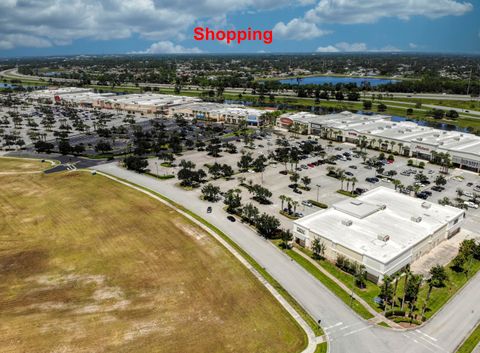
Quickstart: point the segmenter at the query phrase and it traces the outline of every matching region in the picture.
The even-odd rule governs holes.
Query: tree
[[[463,272],[464,270],[464,268],[463,267],[466,261],[466,257],[462,254],[460,253],[452,260],[452,264],[451,266],[454,271],[459,272]]]
[[[290,179],[295,185],[295,189],[297,186],[297,184],[300,178],[300,175],[298,173],[294,172],[290,177]]]
[[[112,150],[112,148],[109,142],[104,140],[100,140],[95,147],[95,151],[98,152],[104,153]]]
[[[305,189],[308,190],[309,190],[309,187],[308,186],[311,182],[311,178],[307,177],[309,176],[305,176],[301,178],[301,180],[303,184]]]
[[[251,203],[247,203],[242,209],[241,215],[242,219],[246,221],[251,224],[255,223],[259,215],[259,212],[258,208]]]
[[[431,276],[430,280],[433,286],[436,287],[443,287],[445,286],[445,282],[448,278],[447,272],[446,271],[444,267],[440,265],[435,265],[437,266],[432,267],[429,272]]]
[[[224,197],[224,204],[227,205],[227,212],[230,213],[236,213],[239,207],[241,207],[241,199],[240,190],[238,189],[231,189],[226,192],[226,193]]]
[[[148,167],[148,163],[147,159],[139,156],[129,156],[124,159],[124,163],[127,168],[127,169],[136,171],[137,172],[141,173],[145,172],[147,167]]]
[[[237,164],[241,172],[245,172],[248,171],[248,170],[252,164],[253,160],[252,155],[251,153],[243,153],[241,157],[239,162]]]
[[[54,146],[52,143],[49,143],[44,141],[38,140],[40,141],[35,142],[35,148],[38,153],[44,153],[42,152],[49,153],[53,150]]]
[[[233,169],[230,165],[226,164],[223,164],[222,169],[223,176],[226,178],[230,178],[234,173]]]
[[[366,110],[371,110],[372,106],[372,101],[363,101],[363,108]]]
[[[272,194],[267,188],[263,187],[257,184],[252,187],[251,187],[249,191],[254,194],[253,200],[254,199],[257,201],[262,204],[269,204],[270,202],[269,198],[273,195]]]
[[[312,249],[313,257],[316,259],[322,259],[324,258],[324,254],[326,250],[326,247],[324,243],[322,242],[317,238],[315,238],[312,243]]]
[[[282,248],[286,249],[290,247],[290,245],[289,243],[293,240],[293,236],[292,232],[288,229],[286,230],[282,230],[280,235],[281,241],[282,239],[281,246]]]
[[[66,155],[72,152],[72,148],[68,140],[66,139],[61,139],[58,144],[58,148],[59,152],[63,155]]]
[[[387,107],[384,103],[380,103],[378,106],[378,112],[382,112],[386,111]]]
[[[384,303],[384,307],[386,308],[388,304],[392,299],[393,295],[393,289],[391,285],[392,280],[390,276],[386,275],[385,275],[383,279],[383,281],[380,292],[379,297],[382,298]]]
[[[217,186],[212,185],[214,184],[209,183],[202,188],[201,191],[205,200],[212,202],[214,202],[218,201],[220,192],[220,188]]]
[[[434,182],[436,186],[442,186],[446,185],[447,181],[446,179],[443,175],[439,175],[435,178]]]
[[[406,296],[406,291],[407,285],[411,271],[410,273],[410,266],[407,264],[405,268],[405,272],[404,289],[403,298],[402,296],[401,310],[403,310]]]
[[[280,195],[279,198],[281,201],[281,210],[285,209],[284,208],[283,205],[284,207],[284,203],[288,197],[285,195]]]
[[[266,238],[272,238],[275,233],[280,225],[280,221],[277,218],[266,213],[262,213],[258,218],[256,223],[259,233]]]
[[[265,156],[261,155],[260,155],[253,161],[252,165],[255,172],[262,172],[265,170],[267,159]]]
[[[366,287],[366,267],[362,264],[355,264],[354,273],[355,283],[358,287],[362,289]]]

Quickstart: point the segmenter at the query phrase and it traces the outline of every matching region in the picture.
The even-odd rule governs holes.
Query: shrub
[[[324,209],[328,208],[328,205],[324,204],[325,203],[318,202],[314,200],[308,200],[311,204],[317,207]]]

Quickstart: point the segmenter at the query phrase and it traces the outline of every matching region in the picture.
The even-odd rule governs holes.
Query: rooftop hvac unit
[[[416,139],[419,141],[422,141],[424,139],[420,137]]]
[[[345,220],[347,219],[343,220],[342,219],[342,224],[346,226],[351,226],[353,222],[350,220]]]
[[[383,242],[387,242],[390,238],[390,236],[385,234],[379,234],[377,237],[377,239],[383,241]]]
[[[422,217],[418,216],[419,217],[412,216],[411,219],[413,222],[420,223],[422,219]]]
[[[387,206],[384,204],[380,204],[379,207],[380,210],[385,210]]]
[[[423,202],[421,206],[426,209],[427,209],[431,208],[431,204],[426,202]]]

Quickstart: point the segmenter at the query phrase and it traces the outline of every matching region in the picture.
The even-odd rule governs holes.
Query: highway
[[[480,97],[472,97],[467,95],[432,93],[389,93],[389,97],[400,98],[416,98],[421,99],[444,100],[473,101],[480,101]],[[61,82],[78,83],[78,80],[55,77],[46,77],[25,75],[18,73],[17,69],[9,69],[0,72],[0,76],[9,79],[42,80],[44,81]],[[138,86],[143,87],[155,87],[167,89],[172,89],[176,86],[173,84],[143,83],[139,83]],[[225,87],[225,93],[240,94],[251,94],[251,89]],[[285,90],[280,92],[276,92],[276,96],[281,97],[296,97],[296,93],[291,90]],[[203,90],[207,88],[195,85],[186,85],[181,88],[185,90]],[[364,97],[370,97],[373,95],[386,95],[386,93],[384,92],[371,91],[373,92],[366,92]],[[119,87],[137,87],[132,83],[126,83]],[[449,109],[447,106],[440,109]],[[96,84],[96,81],[92,81],[92,84]]]
[[[476,324],[480,317],[480,302],[477,297],[480,292],[480,275],[478,275],[434,317],[419,329],[411,330],[393,330],[371,324],[359,317],[317,280],[296,263],[269,242],[259,236],[250,228],[240,222],[228,222],[221,203],[212,204],[213,212],[207,215],[205,203],[198,198],[198,192],[186,191],[175,186],[176,180],[160,181],[151,177],[126,170],[118,166],[116,162],[93,167],[98,170],[126,180],[159,193],[180,204],[209,221],[225,233],[248,253],[278,281],[315,319],[322,319],[321,323],[328,336],[330,351],[334,353],[356,352],[360,353],[407,352],[421,353],[436,352],[453,352],[457,346]]]

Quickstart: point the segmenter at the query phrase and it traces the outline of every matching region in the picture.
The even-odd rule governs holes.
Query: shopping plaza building
[[[454,166],[474,171],[480,173],[480,137],[473,134],[457,131],[447,131],[419,125],[415,122],[403,121],[398,122],[392,121],[390,116],[382,115],[362,115],[345,111],[337,114],[319,115],[304,112],[285,114],[277,118],[277,126],[281,128],[292,129],[302,133],[316,135],[340,142],[349,142],[357,144],[363,142],[368,147],[391,152],[410,157],[415,157],[428,160],[434,160],[436,155],[448,153]]]
[[[262,115],[266,112],[263,110],[251,108],[240,105],[234,105],[205,102],[198,98],[185,96],[159,94],[153,93],[131,94],[118,95],[114,93],[99,93],[87,88],[66,87],[64,88],[40,90],[28,94],[29,100],[56,102],[59,104],[71,105],[103,109],[107,109],[148,114],[163,114],[171,117],[176,116],[181,116],[185,118],[218,122],[230,124],[239,124],[243,122],[249,126],[259,126],[263,124]]]
[[[380,281],[386,275],[392,275],[430,251],[439,244],[459,232],[465,214],[463,210],[450,206],[443,206],[399,193],[386,187],[377,187],[354,199],[349,199],[338,202],[328,209],[317,212],[294,221],[293,231],[294,235],[294,241],[300,245],[311,248],[313,240],[317,239],[325,245],[325,251],[323,255],[330,260],[335,261],[338,256],[343,256],[353,263],[364,265],[369,278],[374,281]]]

